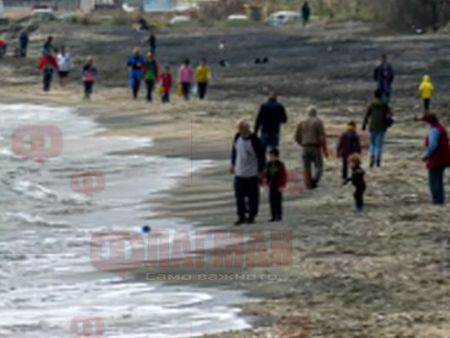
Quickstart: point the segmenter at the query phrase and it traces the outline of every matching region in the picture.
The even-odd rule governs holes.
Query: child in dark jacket
[[[361,145],[359,136],[356,130],[356,124],[354,121],[350,121],[347,126],[347,129],[340,137],[337,148],[337,156],[342,159],[342,176],[343,180],[347,180],[348,176],[348,161],[349,157],[353,154],[361,154]]]
[[[271,218],[270,222],[278,222],[282,221],[282,210],[283,190],[285,189],[287,182],[287,171],[285,165],[280,160],[279,154],[279,150],[275,148],[270,150],[270,160],[267,165],[264,176],[265,180],[269,187],[269,196],[271,211]]]
[[[93,92],[93,88],[96,81],[97,71],[96,67],[94,65],[93,59],[92,57],[88,57],[85,64],[82,69],[82,76],[84,87],[84,97],[87,101],[88,100],[90,99]]]
[[[361,160],[359,154],[354,154],[349,157],[348,161],[350,165],[352,170],[352,174],[351,178],[347,178],[344,182],[344,186],[351,181],[355,188],[354,197],[355,201],[356,209],[359,212],[363,211],[364,205],[364,193],[366,189],[366,184],[364,179],[365,173],[361,166]]]

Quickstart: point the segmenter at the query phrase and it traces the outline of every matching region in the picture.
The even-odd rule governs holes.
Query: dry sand
[[[224,333],[214,337],[309,337],[358,338],[362,337],[423,338],[450,338],[450,244],[449,209],[430,206],[425,171],[420,159],[426,127],[411,118],[418,113],[415,91],[423,74],[427,71],[434,77],[438,91],[433,107],[446,120],[450,101],[445,94],[450,88],[450,39],[443,36],[410,36],[382,37],[372,36],[366,27],[355,24],[334,26],[316,26],[305,31],[275,30],[216,32],[162,33],[159,58],[175,65],[187,55],[196,59],[205,54],[215,63],[218,40],[225,39],[232,69],[215,69],[215,76],[208,101],[184,103],[177,98],[168,106],[131,101],[126,87],[126,75],[122,65],[129,50],[140,38],[126,28],[53,26],[43,27],[34,38],[53,32],[57,42],[64,36],[76,57],[92,53],[99,61],[99,85],[92,102],[81,102],[81,90],[75,83],[65,90],[57,89],[47,95],[41,94],[34,69],[36,60],[30,60],[15,73],[10,67],[19,61],[1,61],[1,102],[30,102],[59,104],[79,108],[79,112],[93,117],[107,129],[106,134],[120,136],[152,136],[155,140],[155,146],[135,151],[141,153],[215,160],[210,169],[194,173],[175,191],[169,192],[157,201],[159,214],[152,222],[168,216],[183,218],[207,227],[231,229],[235,216],[231,177],[228,173],[230,146],[236,120],[241,117],[254,118],[259,104],[264,98],[262,88],[276,87],[289,113],[290,122],[283,130],[281,153],[294,177],[287,194],[284,222],[275,227],[293,232],[292,265],[246,270],[246,273],[278,275],[278,281],[232,281],[227,286],[243,288],[264,301],[244,306],[244,313],[258,319],[254,330]],[[329,148],[335,148],[337,131],[350,119],[361,121],[372,91],[371,73],[381,50],[387,51],[397,71],[393,104],[397,122],[387,136],[385,161],[381,169],[367,170],[367,211],[362,214],[353,213],[352,187],[342,187],[338,160],[330,157],[320,189],[307,193],[299,180],[301,152],[292,140],[296,122],[305,116],[305,108],[310,104],[317,105],[329,131]],[[259,231],[274,229],[268,222],[268,206],[264,195],[257,224],[247,228]],[[253,66],[253,58],[269,56],[272,62],[266,66]],[[32,55],[37,55],[39,42],[35,42]]]

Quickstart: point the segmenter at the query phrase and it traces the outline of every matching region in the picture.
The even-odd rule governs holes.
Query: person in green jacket
[[[150,52],[148,53],[147,54],[147,58],[145,62],[144,69],[144,78],[146,83],[147,89],[147,97],[146,97],[148,102],[152,102],[153,98],[153,92],[156,84],[159,80],[159,67],[157,62],[154,57],[154,55]]]
[[[380,168],[381,163],[384,141],[386,131],[389,126],[388,122],[391,118],[391,112],[389,106],[383,100],[383,94],[381,90],[377,89],[375,92],[375,99],[369,106],[363,122],[363,130],[366,130],[367,125],[369,124],[370,140],[370,155],[371,153],[370,163],[371,169],[375,164]]]

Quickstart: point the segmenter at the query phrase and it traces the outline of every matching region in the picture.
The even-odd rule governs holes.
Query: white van
[[[277,27],[277,26],[281,26],[290,23],[296,22],[300,22],[301,20],[301,16],[299,12],[289,11],[280,11],[275,13],[274,13],[269,16],[268,21],[269,25]]]

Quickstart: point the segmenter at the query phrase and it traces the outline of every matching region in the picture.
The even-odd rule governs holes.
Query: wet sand
[[[228,173],[230,147],[236,120],[242,117],[253,119],[267,89],[274,86],[281,94],[281,100],[287,107],[290,121],[283,131],[281,146],[282,155],[294,178],[287,192],[284,222],[274,227],[293,232],[292,263],[287,266],[254,268],[243,272],[260,275],[271,274],[278,276],[278,281],[251,281],[235,280],[228,283],[213,283],[224,287],[243,288],[265,301],[244,306],[244,314],[258,319],[254,331],[223,333],[215,337],[292,337],[295,329],[298,337],[358,338],[363,337],[397,337],[450,338],[450,283],[449,209],[430,206],[425,170],[421,158],[426,127],[412,119],[420,111],[415,93],[422,75],[429,70],[439,90],[432,107],[446,121],[450,101],[445,94],[450,88],[450,57],[447,53],[450,39],[444,36],[406,36],[388,37],[372,36],[365,26],[356,25],[318,26],[302,32],[287,30],[235,31],[223,36],[218,32],[201,35],[197,32],[161,34],[161,59],[177,63],[188,48],[190,56],[198,58],[205,53],[212,63],[216,57],[218,41],[223,38],[227,41],[227,54],[232,66],[229,70],[215,68],[216,74],[208,101],[186,103],[175,97],[173,104],[166,106],[132,101],[126,87],[126,74],[121,66],[129,48],[139,39],[127,29],[101,27],[88,34],[90,27],[76,27],[77,35],[68,32],[66,27],[60,27],[55,35],[72,34],[69,40],[75,55],[92,54],[101,61],[99,87],[91,102],[82,102],[79,87],[74,84],[46,95],[41,94],[31,59],[15,76],[10,67],[14,61],[1,65],[2,77],[1,101],[61,104],[78,108],[79,112],[93,117],[106,128],[105,134],[119,136],[150,136],[154,138],[154,146],[135,151],[141,154],[171,156],[214,160],[214,165],[207,170],[193,173],[176,191],[168,192],[157,201],[159,214],[150,221],[154,223],[168,216],[184,218],[202,226],[231,230],[235,215],[231,177]],[[388,52],[397,71],[393,104],[397,122],[387,136],[385,160],[381,169],[367,170],[367,208],[364,214],[353,213],[352,187],[342,187],[339,161],[332,157],[326,162],[325,174],[319,190],[307,192],[296,178],[301,178],[300,151],[293,141],[295,127],[309,104],[316,104],[330,134],[329,149],[334,149],[338,132],[351,119],[361,122],[374,85],[371,81],[372,69],[382,49]],[[257,224],[247,228],[258,231],[275,229],[265,220],[269,219],[267,199],[264,195]],[[265,66],[253,66],[253,58],[269,55],[271,63]],[[49,26],[39,31],[42,37],[57,27]]]

